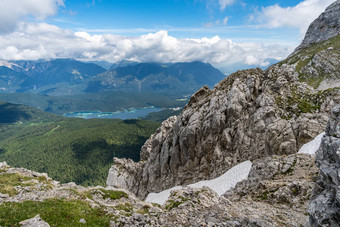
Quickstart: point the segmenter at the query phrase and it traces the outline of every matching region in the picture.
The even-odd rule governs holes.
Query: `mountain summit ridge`
[[[321,42],[327,40],[340,34],[340,19],[339,15],[340,7],[340,0],[337,0],[329,6],[326,9],[320,16],[311,23],[301,44],[295,49],[294,53],[301,49],[309,46],[312,44]]]

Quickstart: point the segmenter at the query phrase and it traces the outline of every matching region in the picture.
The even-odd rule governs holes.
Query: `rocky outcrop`
[[[314,181],[318,171],[314,163],[314,156],[305,154],[296,154],[287,156],[273,156],[255,160],[250,173],[248,179],[238,183],[234,189],[227,192],[224,197],[229,202],[226,207],[227,213],[232,214],[231,220],[236,221],[243,224],[233,225],[229,226],[303,226],[308,222],[308,218],[306,211],[314,185]]]
[[[340,67],[339,69],[340,62],[340,0],[337,0],[324,11],[309,27],[305,37],[301,44],[284,62],[295,67],[295,71],[299,73],[299,80],[307,83],[315,88],[322,90],[328,89],[329,88],[340,87]]]
[[[167,202],[162,206],[168,211],[161,214],[160,217],[165,223],[172,223],[172,226],[246,226],[260,226],[264,227],[273,226],[302,226],[309,220],[306,211],[314,184],[314,179],[318,172],[314,162],[314,157],[310,155],[300,154],[286,156],[276,156],[255,160],[251,169],[248,180],[243,181],[237,184],[236,188],[228,192],[223,196],[219,197],[216,193],[206,186],[200,189],[186,188],[172,191],[171,195]]]
[[[173,117],[165,134],[162,128],[148,140],[141,152],[141,162],[135,163],[128,160],[115,160],[117,167],[112,167],[108,175],[107,185],[119,186],[129,190],[143,199],[149,192],[158,192],[177,185],[186,185],[202,180],[210,179],[220,175],[238,163],[247,160],[253,160],[272,155],[284,155],[296,153],[301,146],[323,131],[327,123],[330,108],[340,102],[340,88],[313,90],[325,81],[324,88],[329,88],[328,82],[334,87],[340,79],[340,35],[336,35],[340,29],[339,18],[339,0],[327,8],[327,9],[311,26],[302,46],[307,46],[283,61],[269,68],[265,71],[258,69],[239,71],[229,76],[216,85],[212,90],[204,86],[193,95],[181,114],[177,119]],[[321,30],[313,31],[321,26]]]
[[[330,91],[326,94],[320,91],[316,91],[298,80],[298,75],[291,66],[285,65],[280,66],[276,65],[265,71],[255,69],[236,72],[223,80],[212,90],[207,87],[202,88],[194,94],[180,116],[169,119],[170,123],[166,130],[160,129],[147,142],[142,153],[142,161],[137,163],[127,160],[121,160],[115,159],[115,164],[111,169],[108,177],[107,186],[119,186],[129,190],[143,199],[149,192],[158,192],[177,185],[185,185],[202,180],[214,178],[220,175],[238,163],[247,160],[253,160],[271,155],[284,155],[296,153],[301,146],[323,131],[328,119],[328,109],[339,99],[339,93]]]
[[[322,142],[316,157],[316,163],[320,170],[319,174],[308,211],[310,215],[310,220],[311,226],[340,226],[340,151],[340,106],[338,105],[332,109],[331,116],[326,129],[326,135],[322,138]]]
[[[340,66],[339,68],[340,60],[340,34],[328,40],[320,43],[314,44],[300,50],[296,53],[288,58],[283,62],[294,67],[300,81],[305,82],[311,86],[320,90],[324,90],[329,88],[340,87]],[[339,13],[339,19],[340,17],[340,11]]]
[[[301,49],[309,46],[312,44],[321,42],[327,40],[340,34],[340,0],[338,0],[326,8],[325,12],[322,13],[309,27],[306,34],[304,39],[300,45],[300,46],[296,48],[295,52]]]
[[[171,195],[164,205],[151,204],[140,200],[129,192],[121,189],[97,187],[86,188],[72,183],[60,184],[46,175],[21,168],[12,168],[5,163],[0,163],[0,211],[10,211],[11,216],[1,216],[0,221],[1,226],[16,226],[20,223],[25,226],[60,226],[64,224],[96,226],[155,226],[285,226],[301,226],[306,220],[305,210],[308,204],[307,200],[314,186],[313,178],[317,171],[314,161],[314,157],[306,154],[296,154],[287,156],[274,156],[254,161],[248,180],[240,182],[235,188],[224,195],[220,196],[208,187],[198,188],[185,188],[172,191]],[[101,222],[95,222],[96,218],[100,218]],[[23,213],[28,214],[23,218]],[[68,210],[70,206],[73,210]]]

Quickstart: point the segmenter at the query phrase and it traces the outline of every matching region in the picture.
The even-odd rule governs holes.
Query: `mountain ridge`
[[[207,63],[199,62],[165,63],[140,63],[123,61],[123,62],[112,65],[109,71],[94,63],[82,62],[72,59],[54,59],[47,61],[42,60],[36,61],[1,61],[0,73],[3,74],[0,80],[0,92],[23,92],[53,95],[69,95],[90,93],[102,91],[131,91],[148,92],[152,91],[159,92],[168,92],[186,94],[193,92],[200,87],[206,84],[212,86],[225,77],[219,70]]]
[[[266,70],[256,69],[237,71],[221,81],[211,91],[207,86],[203,87],[195,93],[178,117],[170,118],[147,140],[141,151],[141,161],[137,163],[122,159],[114,159],[115,163],[110,170],[107,185],[124,187],[143,199],[149,192],[158,192],[177,185],[184,185],[216,177],[240,162],[275,155],[286,155],[296,153],[301,146],[312,139],[323,131],[326,125],[330,109],[336,104],[340,102],[340,87],[316,90],[308,84],[304,78],[318,79],[323,80],[322,75],[314,73],[315,63],[320,64],[321,69],[337,71],[340,64],[321,64],[319,60],[312,58],[318,54],[329,53],[325,46],[315,43],[306,48],[315,48],[310,57],[304,58],[298,57],[305,53],[303,49],[285,60],[270,67]],[[335,46],[331,53],[336,62],[340,62],[338,52],[339,48]],[[340,19],[340,10],[330,13]],[[299,72],[302,67],[306,67],[304,73]],[[330,11],[325,11],[320,20]]]
[[[218,70],[212,66],[210,64],[196,61],[197,62],[186,62],[167,64],[150,62],[152,63],[136,63],[128,64],[125,66],[119,66],[113,69],[103,73],[92,79],[88,84],[86,91],[89,92],[96,92],[106,90],[130,90],[128,91],[136,90],[141,92],[156,91],[166,91],[174,93],[189,93],[194,91],[203,85],[207,84],[211,87],[225,76]]]
[[[316,19],[311,23],[301,44],[297,47],[293,53],[294,54],[300,50],[300,49],[305,48],[313,44],[321,42],[327,40],[340,34],[340,19],[338,15],[340,10],[340,1],[338,0],[337,0],[327,7],[323,13]]]

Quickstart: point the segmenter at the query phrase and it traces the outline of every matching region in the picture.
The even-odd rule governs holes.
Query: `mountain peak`
[[[340,34],[340,0],[337,0],[329,6],[326,9],[317,19],[313,21],[311,25],[310,25],[302,42],[295,50],[294,52],[296,52],[303,48],[307,47],[314,43],[318,43],[327,40]]]

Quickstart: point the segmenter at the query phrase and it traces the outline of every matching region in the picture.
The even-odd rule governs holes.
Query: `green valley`
[[[148,137],[155,131],[159,124],[154,122],[137,120],[99,119],[84,120],[84,119],[62,117],[54,114],[46,113],[37,109],[26,106],[0,102],[0,136],[0,161],[7,161],[10,165],[15,166],[28,168],[36,171],[48,173],[50,176],[62,182],[68,182],[72,181],[84,185],[104,185],[108,170],[112,164],[113,157],[130,158],[136,161],[139,160],[139,154],[140,148]]]

